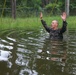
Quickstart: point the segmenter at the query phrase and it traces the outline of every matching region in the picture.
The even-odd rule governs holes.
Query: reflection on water
[[[76,60],[76,42],[75,31],[69,30],[68,34],[68,38],[67,38],[65,33],[65,36],[66,38],[63,40],[50,40],[47,38],[48,36],[48,34],[43,32],[44,31],[36,32],[32,31],[26,32],[24,30],[18,31],[14,31],[6,30],[6,32],[4,31],[1,32],[0,39],[0,75],[76,75],[76,62],[75,64]],[[11,31],[10,32],[10,33],[7,32]],[[46,35],[47,37],[45,37]]]
[[[43,74],[47,75],[51,74],[50,73],[54,75],[54,74],[59,75],[64,74],[62,73],[67,73],[65,72],[65,68],[67,57],[67,50],[68,46],[66,41],[60,40],[45,40],[43,47],[40,51],[39,49],[38,56],[38,58],[36,62],[37,62],[37,65],[38,71],[40,74],[39,75]]]

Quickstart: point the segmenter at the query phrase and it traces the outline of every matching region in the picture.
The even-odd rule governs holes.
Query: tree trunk
[[[12,10],[12,18],[15,19],[16,19],[16,0],[11,0]]]
[[[65,0],[65,11],[67,15],[68,17],[69,15],[69,6],[70,0]]]

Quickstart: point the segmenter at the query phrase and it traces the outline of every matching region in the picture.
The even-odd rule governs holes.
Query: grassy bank
[[[8,29],[14,29],[14,28],[19,29],[32,30],[30,29],[35,30],[39,29],[43,26],[42,25],[40,21],[40,18],[17,18],[16,20],[9,18],[0,18],[0,30],[3,29],[1,30]],[[76,16],[69,16],[71,17],[67,18],[68,26],[68,28],[76,28]],[[61,28],[62,24],[62,21],[60,17],[58,16],[54,16],[56,17],[44,17],[44,20],[46,20],[46,22],[49,26],[51,23],[51,21],[55,19],[59,21],[59,25]]]
[[[0,18],[0,29],[15,29],[13,28],[20,29],[24,29],[28,30],[38,28],[40,27],[40,22],[38,18],[27,18],[23,19],[21,18],[17,18],[16,20],[9,18]]]

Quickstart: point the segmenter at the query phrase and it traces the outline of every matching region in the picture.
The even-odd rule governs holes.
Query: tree
[[[12,10],[12,18],[14,18],[15,20],[16,16],[16,0],[11,0]]]
[[[70,0],[65,0],[65,11],[67,15],[68,17],[69,15],[69,6]]]

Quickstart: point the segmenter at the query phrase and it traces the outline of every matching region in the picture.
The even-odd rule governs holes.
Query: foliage
[[[61,13],[61,8],[62,10],[61,6],[62,8],[63,4],[62,2],[57,2],[59,3],[50,3],[47,5],[45,6],[47,7],[45,7],[48,12],[48,13],[53,12],[50,14],[54,14],[54,15],[58,13]]]
[[[21,16],[22,13],[22,17],[28,17],[35,14],[37,14],[39,14],[35,12],[42,11],[44,9],[46,9],[46,12],[50,14],[51,10],[52,11],[54,15],[55,14],[59,13],[57,14],[62,13],[60,12],[65,10],[65,0],[57,0],[56,4],[55,1],[56,0],[16,0],[16,5],[17,3],[16,7],[17,11],[17,16]],[[6,9],[4,11],[4,16],[7,16],[5,15],[10,16],[11,14],[11,1],[13,0],[6,0],[6,8],[5,6]],[[70,0],[70,12],[73,13],[74,12],[75,14],[76,10],[76,0]],[[5,0],[0,0],[0,16],[1,14]],[[34,14],[31,14],[31,12],[34,13]],[[25,16],[23,15],[28,14]],[[47,1],[48,1],[48,2],[47,3]],[[45,12],[45,11],[44,10],[44,12]]]
[[[76,12],[75,14],[76,10],[76,0],[70,0],[70,14],[75,15],[76,15]]]
[[[19,7],[23,8],[21,7],[26,8],[34,8],[39,9],[39,8],[41,4],[41,0],[21,0],[21,2],[17,4],[18,6],[17,7],[21,8]]]

